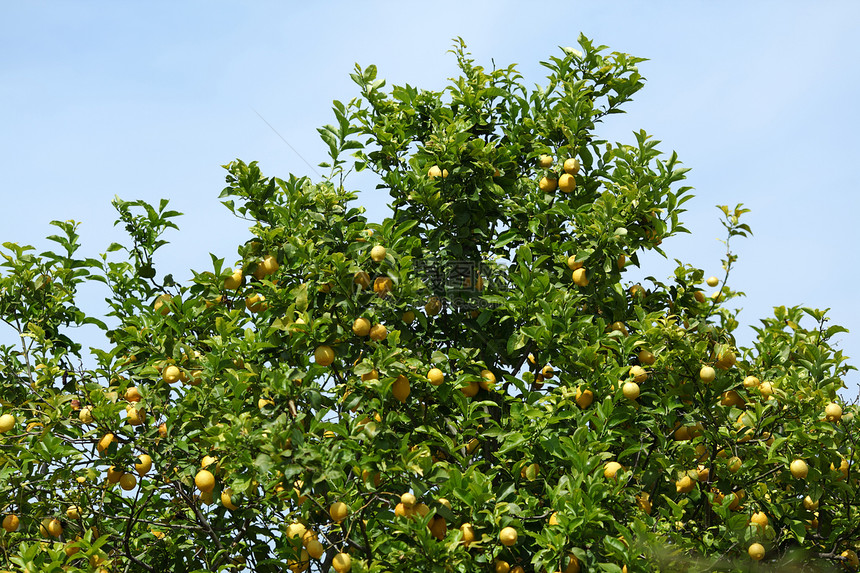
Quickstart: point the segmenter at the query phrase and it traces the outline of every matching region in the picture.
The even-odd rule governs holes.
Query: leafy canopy
[[[727,252],[717,290],[706,298],[703,271],[678,261],[673,277],[631,283],[624,275],[648,251],[685,230],[680,219],[691,193],[676,154],[665,157],[648,134],[636,131],[631,144],[604,142],[596,132],[644,85],[633,58],[580,38],[580,50],[567,48],[546,61],[547,83],[529,90],[514,66],[489,71],[473,61],[459,40],[452,51],[462,72],[441,93],[384,84],[374,66],[354,69],[359,97],[333,106],[335,122],[318,130],[329,149],[329,175],[316,182],[306,177],[265,177],[256,163],[232,162],[221,197],[228,210],[252,223],[233,269],[214,254],[209,268],[183,283],[159,274],[153,261],[179,213],[140,201],[114,201],[130,242],[110,245],[99,259],[78,259],[77,223],[57,221],[56,250],[35,255],[32,248],[4,242],[0,316],[20,340],[0,348],[0,512],[0,565],[16,571],[331,571],[382,572],[748,570],[756,558],[771,568],[851,566],[858,538],[857,411],[836,396],[849,365],[829,341],[839,332],[818,309],[781,307],[758,325],[752,348],[737,348],[731,298],[732,239],[749,235],[741,207],[723,208]],[[372,170],[390,196],[391,217],[369,224],[347,186],[352,170]],[[89,280],[103,283],[110,309],[107,317],[91,317],[76,304],[77,289]],[[86,354],[69,333],[84,323],[101,327],[109,343]]]

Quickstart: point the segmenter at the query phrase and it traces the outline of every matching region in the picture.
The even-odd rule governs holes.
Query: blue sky
[[[326,157],[315,128],[331,121],[330,101],[357,95],[348,75],[356,63],[376,65],[387,80],[437,90],[457,71],[449,51],[454,37],[461,36],[480,65],[517,63],[528,84],[540,83],[545,75],[538,62],[575,43],[580,32],[613,49],[650,59],[639,67],[648,82],[622,116],[614,116],[599,133],[608,140],[630,142],[632,130],[645,129],[691,168],[687,182],[697,188],[684,219],[692,234],[664,242],[668,254],[719,276],[722,229],[715,205],[745,203],[755,236],[733,245],[740,257],[729,283],[747,294],[739,320],[745,326],[772,314],[772,306],[801,304],[831,310],[830,317],[853,331],[839,338],[840,347],[860,365],[860,313],[857,302],[858,196],[855,169],[860,151],[858,44],[860,2],[496,2],[229,3],[223,2],[35,2],[7,4],[0,27],[0,151],[6,164],[1,189],[5,214],[0,240],[44,246],[53,219],[80,221],[85,253],[93,257],[122,235],[113,225],[112,196],[155,201],[166,196],[184,215],[158,260],[159,270],[187,278],[187,268],[208,268],[210,252],[234,262],[236,245],[247,238],[246,223],[232,218],[216,199],[225,182],[221,165],[236,158],[258,161],[267,175],[314,174],[255,113],[255,109],[314,166]],[[375,191],[369,178],[355,177],[351,186],[366,189],[361,200],[374,220],[384,217],[386,197]],[[648,258],[644,274],[666,278],[675,263]],[[845,398],[857,397],[860,373],[850,374]],[[96,310],[104,294],[95,287],[84,294]],[[748,344],[752,330],[742,325],[738,340]]]

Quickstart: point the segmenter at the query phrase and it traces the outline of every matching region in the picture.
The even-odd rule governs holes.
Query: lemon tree
[[[641,255],[669,247],[692,191],[676,154],[664,155],[651,135],[636,131],[628,144],[604,141],[598,131],[644,84],[634,56],[612,52],[580,36],[578,49],[567,48],[547,59],[545,85],[528,89],[514,66],[487,69],[475,63],[459,40],[452,49],[461,73],[441,92],[385,84],[373,66],[355,68],[356,98],[333,106],[335,122],[318,130],[329,151],[325,178],[267,177],[256,163],[230,162],[221,199],[231,213],[250,221],[249,236],[228,259],[215,254],[184,282],[157,270],[154,257],[179,215],[167,203],[114,200],[127,241],[108,245],[98,258],[80,258],[76,222],[55,222],[54,249],[43,253],[12,243],[3,243],[0,316],[15,342],[0,347],[0,568],[15,571],[193,571],[520,572],[857,568],[858,539],[857,407],[838,395],[850,366],[830,341],[843,330],[815,308],[781,307],[757,324],[754,344],[739,346],[731,280],[735,240],[750,234],[742,206],[721,208],[727,250],[720,279],[680,261],[671,277],[650,277]],[[391,216],[379,223],[368,222],[347,177],[354,170],[370,170],[390,197]],[[106,293],[108,316],[96,316],[81,307],[77,290],[92,282]],[[98,348],[84,349],[73,328],[86,325],[103,331]]]

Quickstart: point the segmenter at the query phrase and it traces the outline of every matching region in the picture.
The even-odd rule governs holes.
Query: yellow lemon
[[[315,361],[318,364],[322,366],[328,366],[332,364],[334,360],[334,351],[330,346],[326,345],[322,345],[317,347],[314,353]]]
[[[428,379],[431,384],[435,386],[441,385],[444,381],[444,373],[440,369],[436,368],[432,368],[428,373]]]
[[[756,542],[750,545],[748,549],[748,553],[751,558],[756,561],[759,561],[763,559],[765,555],[765,548],[761,544]]]
[[[516,543],[518,536],[517,531],[512,527],[504,527],[500,532],[499,536],[500,542],[504,545],[509,547],[512,546]]]
[[[808,471],[808,467],[804,460],[796,459],[791,462],[789,470],[794,477],[798,479],[803,479],[807,477]]]
[[[372,260],[377,263],[382,261],[386,258],[387,251],[385,247],[381,245],[375,245],[371,250],[370,255]]]
[[[215,481],[214,476],[209,470],[200,470],[195,476],[195,484],[201,492],[210,492],[214,489]]]

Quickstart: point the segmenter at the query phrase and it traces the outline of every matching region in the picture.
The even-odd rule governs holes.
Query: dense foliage
[[[723,207],[727,252],[717,290],[703,295],[704,272],[681,262],[670,279],[625,280],[643,253],[684,230],[679,218],[691,193],[675,153],[666,158],[644,131],[630,144],[603,142],[595,131],[644,85],[633,56],[609,52],[580,37],[581,50],[567,49],[542,64],[550,71],[545,86],[527,90],[514,66],[490,71],[475,64],[460,42],[453,50],[462,74],[439,93],[398,85],[387,91],[374,66],[354,70],[360,97],[333,106],[336,123],[319,130],[331,153],[323,180],[266,178],[255,163],[232,162],[221,198],[229,210],[252,223],[234,269],[213,254],[211,266],[183,285],[157,272],[153,258],[179,213],[140,201],[114,201],[129,242],[110,245],[99,259],[79,259],[75,222],[56,222],[55,253],[4,243],[0,297],[0,317],[21,339],[0,349],[0,567],[16,571],[357,571],[389,572],[739,570],[795,567],[797,571],[855,567],[860,525],[856,408],[836,396],[849,365],[829,340],[840,331],[817,309],[780,307],[759,325],[753,348],[737,348],[730,276],[733,238],[750,234],[740,208]],[[390,195],[391,217],[370,224],[346,187],[351,170],[372,170]],[[103,283],[111,312],[100,320],[76,306],[76,291],[89,280]],[[85,323],[103,328],[109,344],[88,354],[69,334]]]

